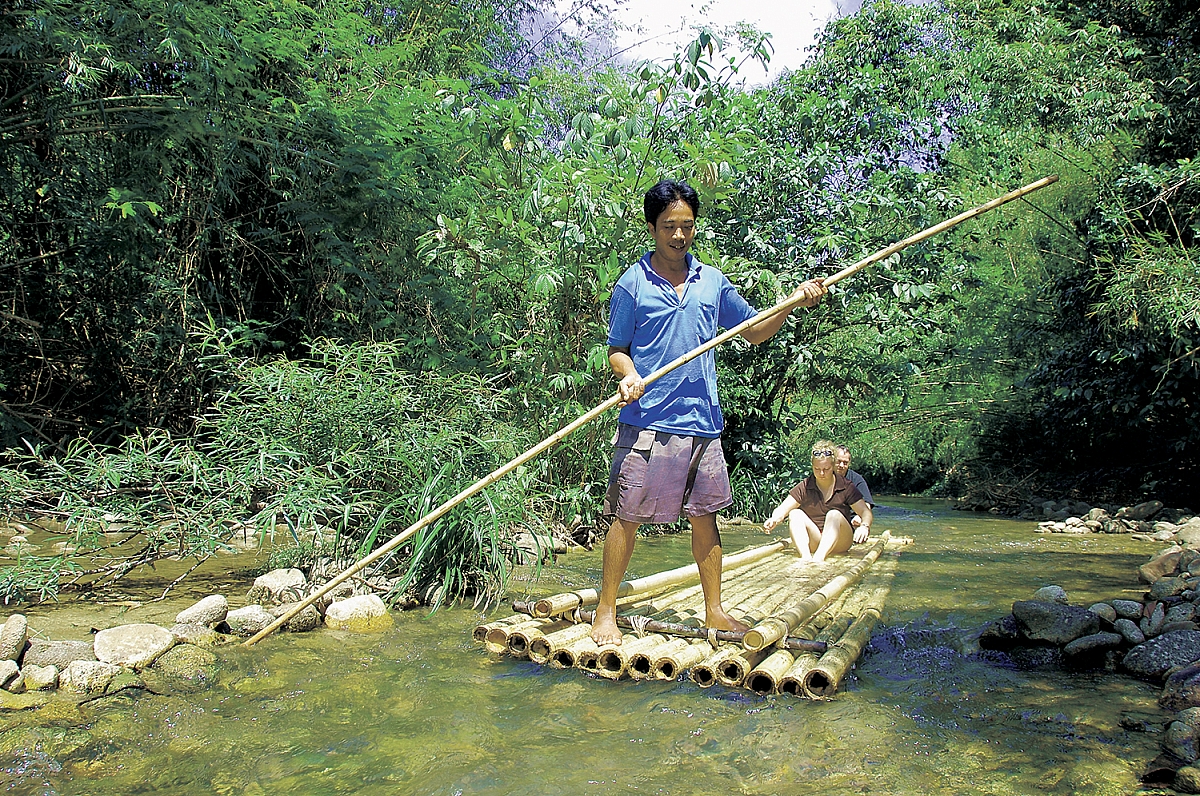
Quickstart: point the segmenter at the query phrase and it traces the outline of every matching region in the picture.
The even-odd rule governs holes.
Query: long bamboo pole
[[[381,546],[346,569],[277,618],[265,628],[244,642],[244,646],[251,646],[280,628],[301,611],[371,564],[386,556],[422,529],[431,525],[460,503],[491,485],[504,476],[558,444],[570,434],[588,424],[621,402],[619,391],[600,404],[511,461],[480,479],[440,505]],[[955,216],[882,249],[821,281],[828,287],[909,246],[939,234],[959,224],[1058,181],[1058,175],[1050,175]],[[670,372],[781,312],[791,310],[805,298],[793,295],[667,364],[643,378],[643,384],[650,384]]]

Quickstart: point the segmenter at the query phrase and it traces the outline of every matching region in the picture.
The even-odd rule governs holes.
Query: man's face
[[[681,263],[694,240],[695,230],[695,217],[691,208],[686,202],[676,201],[669,205],[659,216],[654,225],[647,225],[654,239],[656,251],[660,259],[674,263]]]
[[[849,452],[835,451],[834,470],[840,475],[844,477],[850,468],[851,457]]]

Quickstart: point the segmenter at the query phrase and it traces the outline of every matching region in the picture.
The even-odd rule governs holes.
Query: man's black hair
[[[696,191],[689,185],[682,181],[668,180],[662,180],[647,191],[644,198],[644,211],[646,222],[656,227],[657,218],[666,210],[668,206],[677,201],[684,201],[692,210],[694,216],[699,217],[699,197]]]

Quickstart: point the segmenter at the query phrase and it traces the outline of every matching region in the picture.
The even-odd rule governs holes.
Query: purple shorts
[[[733,504],[732,492],[720,439],[678,435],[619,423],[609,484],[604,503],[604,515],[640,523],[671,523],[683,516],[696,517],[714,513]]]

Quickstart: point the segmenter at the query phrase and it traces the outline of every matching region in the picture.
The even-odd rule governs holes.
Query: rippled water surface
[[[1020,671],[974,649],[972,632],[1049,582],[1063,586],[1075,604],[1138,594],[1134,569],[1157,547],[1118,536],[1036,536],[1033,523],[951,512],[932,502],[886,498],[875,525],[916,540],[902,555],[883,626],[836,700],[820,703],[680,683],[615,682],[486,655],[469,637],[483,613],[463,610],[401,614],[393,631],[368,637],[325,632],[271,637],[253,648],[222,649],[223,669],[213,688],[192,695],[162,696],[132,692],[78,706],[64,698],[33,711],[0,712],[0,783],[12,794],[128,794],[167,791],[178,794],[945,794],[1127,794],[1137,789],[1137,775],[1157,753],[1157,734],[1122,730],[1121,717],[1133,713],[1158,719],[1155,687],[1116,675]],[[152,606],[29,611],[31,626],[56,638],[128,621],[168,621],[183,604],[159,603]],[[526,589],[538,595],[597,581],[599,550],[565,556]],[[639,539],[630,575],[635,577],[690,561],[687,536]],[[749,529],[723,534],[727,552],[764,541]]]

